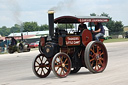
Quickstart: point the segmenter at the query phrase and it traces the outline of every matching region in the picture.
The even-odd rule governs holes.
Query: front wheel
[[[95,73],[99,73],[104,71],[107,65],[108,58],[107,51],[103,43],[98,41],[91,41],[87,46],[85,50],[84,59],[86,66],[89,70],[90,72]]]
[[[53,72],[57,77],[64,78],[65,77],[70,73],[71,69],[71,61],[69,56],[65,53],[58,53],[53,57],[52,64],[52,68]]]
[[[40,78],[44,78],[48,76],[50,74],[51,70],[50,61],[46,58],[44,54],[41,54],[37,55],[33,62],[32,66],[34,74],[38,77]]]

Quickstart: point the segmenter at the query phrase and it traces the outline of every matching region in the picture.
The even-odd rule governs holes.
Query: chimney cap
[[[54,12],[54,10],[48,10],[48,14],[53,14]]]

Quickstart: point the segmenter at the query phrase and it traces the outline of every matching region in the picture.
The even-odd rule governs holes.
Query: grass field
[[[121,42],[128,41],[128,39],[123,39],[125,38],[121,39],[109,39],[104,41],[104,43],[108,43],[117,42]]]

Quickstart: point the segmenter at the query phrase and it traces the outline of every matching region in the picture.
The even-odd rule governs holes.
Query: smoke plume
[[[8,7],[10,10],[12,14],[13,18],[13,19],[16,23],[21,25],[22,21],[20,19],[21,13],[21,9],[19,3],[18,4],[17,0],[8,0]]]
[[[73,5],[75,1],[76,0],[65,0],[60,2],[57,4],[57,5],[51,8],[50,9],[50,10],[54,10],[56,12],[61,12],[63,10],[70,10],[70,9]]]

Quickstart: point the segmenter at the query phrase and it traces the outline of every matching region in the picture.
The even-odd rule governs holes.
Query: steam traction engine
[[[32,65],[33,71],[35,74],[37,76],[41,78],[47,77],[50,74],[51,70],[52,70],[55,75],[62,78],[67,76],[70,73],[76,73],[81,69],[79,68],[83,67],[87,68],[90,72],[94,73],[98,73],[103,72],[106,67],[108,58],[107,51],[103,43],[102,44],[103,39],[99,39],[102,41],[94,41],[92,35],[91,31],[87,29],[84,29],[81,33],[79,32],[68,33],[67,30],[56,28],[54,33],[54,23],[69,24],[73,23],[90,22],[105,22],[109,21],[108,18],[104,17],[80,17],[66,16],[62,16],[55,19],[54,18],[54,13],[53,11],[49,11],[48,13],[49,19],[49,36],[47,37],[41,37],[40,39],[40,43],[39,48],[40,54],[36,56],[36,57],[34,60]]]

